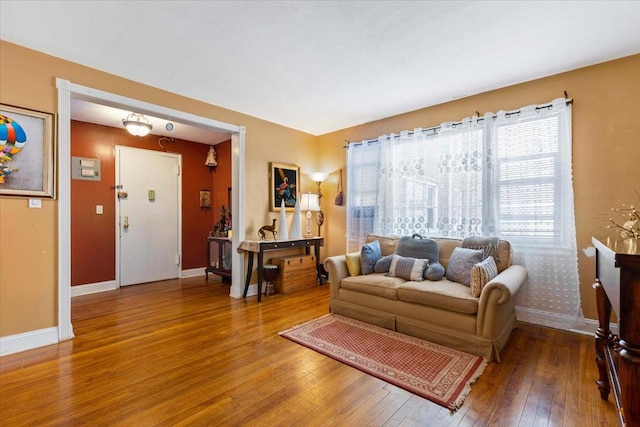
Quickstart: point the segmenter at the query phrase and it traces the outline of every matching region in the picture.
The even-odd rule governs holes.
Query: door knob
[[[124,217],[123,227],[124,229],[128,229],[129,227],[128,215]]]

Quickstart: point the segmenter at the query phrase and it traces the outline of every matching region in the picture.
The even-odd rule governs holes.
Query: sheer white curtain
[[[562,97],[542,107],[534,105],[523,107],[516,113],[498,112],[491,128],[489,143],[496,159],[490,196],[496,205],[496,234],[512,243],[514,251],[514,262],[524,266],[528,270],[529,278],[527,285],[519,292],[517,300],[517,315],[519,320],[564,329],[574,329],[582,316],[580,299],[572,171],[572,157],[571,108]]]
[[[359,250],[367,234],[396,235],[410,235],[414,233],[435,237],[498,236],[513,243],[515,262],[526,267],[529,274],[528,282],[518,295],[518,319],[565,329],[572,329],[581,317],[571,171],[571,108],[564,99],[558,99],[543,107],[531,105],[514,112],[487,113],[484,117],[465,118],[459,123],[447,122],[434,129],[424,131],[419,128],[398,134],[382,135],[376,140],[350,145],[347,154],[347,251]]]

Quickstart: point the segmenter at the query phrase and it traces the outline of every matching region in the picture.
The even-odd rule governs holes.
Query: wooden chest
[[[288,293],[316,286],[317,271],[316,268],[316,259],[315,255],[297,255],[275,258],[271,259],[271,263],[278,266],[278,275],[275,281],[276,292],[281,293]]]

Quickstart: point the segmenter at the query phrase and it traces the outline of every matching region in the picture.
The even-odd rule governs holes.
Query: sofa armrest
[[[477,333],[482,336],[491,337],[496,328],[496,322],[505,322],[515,306],[515,297],[520,288],[524,285],[528,277],[526,269],[519,265],[511,265],[486,284],[482,290],[479,302],[477,320]]]
[[[345,255],[334,256],[325,258],[323,265],[328,273],[332,298],[337,298],[341,280],[349,276]]]

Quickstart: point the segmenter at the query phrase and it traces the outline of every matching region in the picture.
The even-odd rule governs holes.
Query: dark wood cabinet
[[[628,427],[640,427],[640,239],[617,239],[607,238],[599,239],[594,237],[592,241],[596,249],[596,281],[595,286],[599,323],[595,336],[596,360],[599,372],[597,383],[602,400],[607,400],[609,393],[613,393],[619,413],[620,425]],[[618,319],[618,335],[611,334],[610,321],[612,308]]]
[[[208,274],[211,273],[221,276],[224,283],[231,283],[231,261],[232,257],[231,248],[231,238],[225,237],[211,237],[207,237],[207,265],[205,270],[206,280],[208,280]]]

